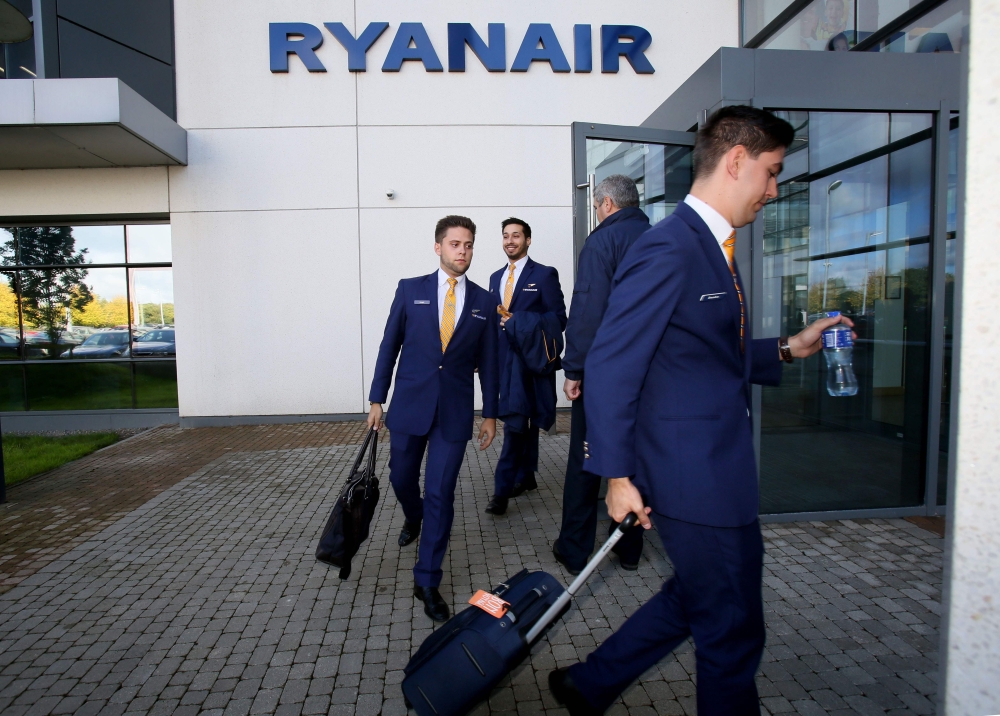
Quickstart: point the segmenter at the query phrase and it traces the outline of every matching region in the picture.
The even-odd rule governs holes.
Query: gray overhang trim
[[[118,78],[76,79],[6,80],[0,82],[0,169],[187,165],[187,132]]]

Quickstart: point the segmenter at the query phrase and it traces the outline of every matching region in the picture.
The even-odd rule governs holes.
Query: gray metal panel
[[[722,105],[750,101],[754,94],[754,51],[740,48],[721,48],[709,59],[643,122],[641,126],[662,129],[686,131],[696,124],[700,124],[705,110],[710,112]]]
[[[154,166],[187,164],[187,132],[119,79],[92,79],[8,80],[0,84],[0,169],[18,169],[129,166]]]
[[[93,78],[118,77],[171,118],[177,117],[174,93],[174,72],[172,66],[110,40],[64,20],[59,20],[59,33],[60,76],[67,78]]]
[[[759,518],[762,523],[770,523],[842,520],[847,519],[896,518],[912,516],[923,516],[926,510],[922,505],[912,507],[888,508],[879,508],[852,510],[839,510],[823,512],[807,512],[772,514],[762,514]]]
[[[705,110],[711,111],[725,104],[751,103],[759,107],[844,110],[901,111],[936,111],[944,99],[957,107],[961,56],[944,54],[849,52],[823,52],[722,48],[708,60],[643,122],[641,126],[668,129],[689,129]]]
[[[291,424],[302,423],[356,421],[364,420],[368,415],[364,413],[348,413],[346,414],[310,414],[288,415],[250,415],[228,416],[185,416],[179,418],[180,427],[185,428],[218,427],[245,425]]]
[[[173,33],[171,0],[102,0],[98,2],[91,0],[58,0],[58,12],[59,16],[168,64],[173,63]]]
[[[178,423],[178,409],[137,409],[129,410],[54,411],[2,412],[0,416],[4,433],[29,433],[55,431],[96,431],[132,428],[146,428]]]

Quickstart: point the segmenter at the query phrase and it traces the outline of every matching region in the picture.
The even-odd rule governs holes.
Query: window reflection
[[[137,338],[153,328],[174,327],[174,313],[172,268],[136,268],[129,270],[129,284],[131,299],[131,313],[133,330]]]
[[[743,42],[746,43],[759,33],[783,11],[791,4],[792,0],[744,0],[742,9],[743,15]]]
[[[636,143],[599,139],[587,139],[587,174],[596,176],[597,184],[612,174],[625,174],[636,182],[640,199],[640,207],[654,224],[672,213],[678,204],[685,197],[692,183],[690,147],[649,143]]]
[[[878,51],[916,53],[963,52],[968,42],[969,30],[968,4],[963,0],[950,0],[935,8],[899,32],[893,34],[878,46]]]
[[[129,225],[126,230],[128,246],[128,260],[132,263],[168,263],[172,261],[170,225],[166,224],[158,225]]]
[[[169,225],[101,226],[0,227],[0,410],[55,410],[149,407],[176,407],[176,378],[173,371],[174,346],[172,272],[169,266],[149,266],[153,263],[169,263],[171,255]],[[136,371],[139,362],[149,362],[149,370]],[[128,266],[127,261],[146,265]]]
[[[857,43],[855,28],[854,3],[849,0],[815,0],[806,7],[794,18],[761,45],[762,48],[777,49],[847,51]]]
[[[929,117],[902,116],[899,121],[904,140],[890,146],[894,117],[864,113],[809,113],[806,123],[798,116],[798,135],[808,143],[809,172],[782,182],[777,199],[764,210],[763,330],[766,335],[794,334],[823,311],[839,310],[853,319],[859,338],[854,349],[854,367],[861,387],[857,396],[832,398],[825,392],[825,367],[821,355],[786,366],[782,386],[763,389],[761,432],[761,510],[766,513],[912,505],[922,501],[926,381],[928,367],[929,291],[932,143],[925,131]],[[819,468],[808,456],[825,455]]]

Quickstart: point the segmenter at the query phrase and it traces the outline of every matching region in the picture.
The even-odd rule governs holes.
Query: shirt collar
[[[522,269],[528,258],[527,253],[526,255],[512,263],[517,267],[517,271],[518,270]],[[511,263],[508,258],[507,270],[509,270]]]
[[[702,200],[688,193],[684,200],[703,220],[716,240],[720,245],[729,238],[733,231],[733,227],[726,221],[718,211]]]
[[[451,278],[443,269],[439,268],[437,274],[438,272],[438,283],[439,287],[446,286],[449,278]],[[456,288],[463,285],[466,278],[464,274],[457,278]]]

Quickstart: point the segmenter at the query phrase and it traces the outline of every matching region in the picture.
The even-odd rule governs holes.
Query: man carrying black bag
[[[440,268],[429,275],[399,281],[377,358],[370,393],[369,427],[379,428],[397,360],[394,395],[386,423],[390,430],[390,481],[406,517],[397,543],[403,548],[421,536],[414,572],[414,595],[424,603],[426,615],[441,623],[449,618],[449,608],[438,590],[443,574],[441,567],[448,545],[454,513],[454,495],[459,471],[474,427],[474,375],[477,369],[483,396],[483,419],[479,437],[479,449],[485,450],[495,437],[499,387],[497,364],[497,326],[496,303],[487,291],[466,279],[465,274],[472,262],[476,225],[466,216],[445,216],[435,227],[435,250],[440,259]],[[420,467],[426,451],[423,498],[420,487]]]

